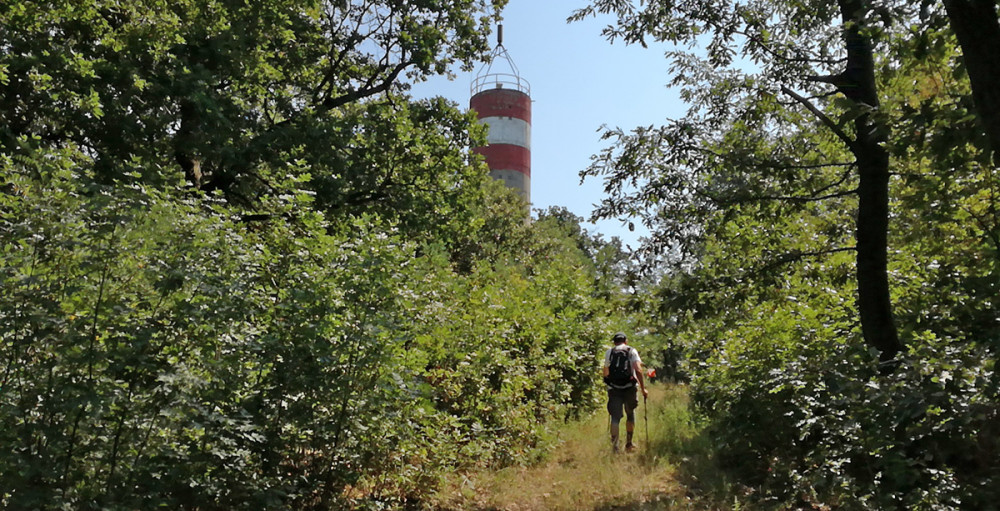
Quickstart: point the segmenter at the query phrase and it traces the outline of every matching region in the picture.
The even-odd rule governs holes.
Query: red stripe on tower
[[[474,152],[483,155],[491,170],[509,170],[516,171],[530,177],[530,149],[516,145],[499,143],[497,144],[490,144],[484,147],[475,148]]]
[[[479,118],[496,117],[504,117],[517,118],[531,124],[531,101],[529,96],[521,91],[498,88],[481,92],[472,97],[469,107],[477,112]]]

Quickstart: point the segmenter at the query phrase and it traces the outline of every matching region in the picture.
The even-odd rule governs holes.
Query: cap
[[[616,343],[623,342],[627,340],[626,334],[622,332],[618,332],[613,335],[612,340],[612,341]]]

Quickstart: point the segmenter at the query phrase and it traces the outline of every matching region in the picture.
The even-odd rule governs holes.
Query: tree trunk
[[[1000,22],[998,18],[996,0],[945,0],[944,3],[951,26],[956,35],[962,50],[963,58],[970,80],[976,114],[986,134],[993,163],[1000,166]]]
[[[180,124],[174,140],[174,158],[184,171],[185,179],[190,182],[196,190],[202,187],[202,176],[200,160],[196,155],[197,139],[200,129],[199,113],[193,103],[187,99],[182,99],[180,106]]]
[[[858,207],[856,230],[858,305],[863,335],[866,343],[880,351],[880,361],[893,360],[902,348],[894,322],[891,308],[887,270],[887,240],[889,209],[889,155],[884,146],[888,135],[887,130],[875,122],[872,115],[880,106],[875,78],[875,70],[872,44],[864,30],[868,8],[866,0],[838,0],[844,25],[844,38],[847,51],[847,63],[838,85],[840,92],[853,101],[870,109],[855,119],[856,138],[851,149],[857,160],[860,178],[858,188]]]

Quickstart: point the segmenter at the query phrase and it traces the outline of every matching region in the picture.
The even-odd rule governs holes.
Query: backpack
[[[611,350],[609,366],[609,374],[606,382],[611,385],[624,388],[636,382],[633,376],[633,370],[630,358],[632,351],[632,347],[627,347],[623,350],[615,348]]]

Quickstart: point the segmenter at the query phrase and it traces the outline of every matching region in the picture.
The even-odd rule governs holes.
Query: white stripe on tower
[[[489,125],[487,140],[489,144],[510,144],[520,146],[530,150],[530,145],[531,135],[530,131],[531,127],[527,121],[518,118],[493,116],[479,119],[479,123]]]

